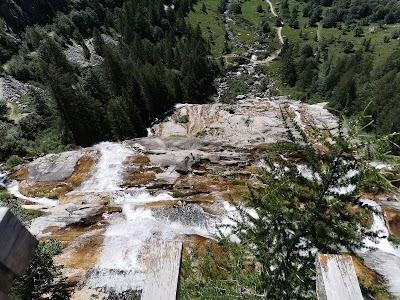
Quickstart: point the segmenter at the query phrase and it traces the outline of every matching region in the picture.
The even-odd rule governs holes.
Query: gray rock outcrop
[[[37,182],[56,181],[61,181],[71,176],[75,168],[76,163],[77,163],[83,154],[77,151],[70,151],[59,154],[50,154],[36,160],[31,164],[29,166],[29,180]]]

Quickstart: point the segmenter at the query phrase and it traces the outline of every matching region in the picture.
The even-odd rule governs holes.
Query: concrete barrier
[[[363,300],[359,284],[354,267],[351,256],[345,255],[318,254],[316,258],[316,272],[317,276],[316,278],[317,296],[319,300]]]
[[[153,241],[149,247],[147,266],[147,278],[143,290],[141,300],[175,300],[177,299],[181,261],[182,251],[182,242],[178,241]]]
[[[24,275],[34,254],[38,242],[8,208],[0,207],[0,286],[0,300],[8,299],[7,294],[11,288],[12,282],[16,277],[19,277]]]

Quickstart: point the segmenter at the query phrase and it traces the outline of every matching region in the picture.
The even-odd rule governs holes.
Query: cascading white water
[[[165,216],[156,215],[152,209],[143,207],[143,204],[157,202],[174,200],[166,191],[153,196],[144,188],[135,188],[125,189],[121,188],[124,174],[124,167],[123,162],[130,156],[136,153],[123,144],[104,142],[93,147],[100,151],[100,158],[92,175],[81,187],[73,192],[78,194],[107,192],[113,205],[119,205],[122,209],[122,214],[105,214],[104,216],[110,224],[106,230],[99,260],[96,266],[89,272],[86,284],[90,287],[121,292],[130,289],[141,289],[145,278],[145,274],[140,258],[140,254],[148,241],[153,238],[171,240],[181,234],[186,235],[195,234],[210,237],[209,229],[195,224],[189,226],[178,221],[169,219]]]
[[[93,175],[88,180],[84,182],[80,188],[74,191],[80,193],[103,192],[112,192],[121,189],[120,185],[122,180],[121,178],[121,174],[124,168],[122,163],[130,156],[135,154],[134,152],[121,144],[108,142],[103,142],[94,146],[94,149],[100,151],[100,158],[95,168]]]
[[[24,195],[19,192],[19,184],[17,181],[13,180],[6,182],[5,181],[7,174],[5,173],[0,173],[0,187],[3,187],[7,189],[9,193],[18,198],[24,200],[42,205],[48,207],[54,206],[58,204],[58,201],[51,199],[42,197],[40,198],[28,197]]]
[[[362,203],[373,208],[373,223],[371,227],[371,231],[376,233],[378,237],[374,239],[367,237],[363,239],[364,245],[369,248],[360,249],[359,254],[364,258],[364,262],[369,267],[373,269],[385,277],[388,282],[389,291],[394,295],[400,297],[400,277],[398,276],[398,272],[400,265],[400,248],[395,246],[388,240],[389,232],[384,219],[381,207],[374,201],[366,199],[361,199]]]
[[[369,248],[376,248],[384,252],[400,257],[400,248],[394,246],[388,239],[389,235],[389,231],[386,225],[381,207],[374,201],[366,199],[359,200],[364,204],[370,206],[373,210],[373,222],[370,231],[377,234],[377,238],[375,239],[368,237],[364,238],[363,242],[367,248],[360,251],[365,252]]]

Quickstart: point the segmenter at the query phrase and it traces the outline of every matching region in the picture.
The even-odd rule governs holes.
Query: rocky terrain
[[[105,142],[86,149],[41,157],[7,175],[4,183],[10,192],[17,196],[26,208],[43,211],[43,215],[33,221],[29,229],[40,239],[56,238],[62,241],[64,248],[63,254],[57,258],[57,263],[64,265],[63,273],[68,283],[75,286],[73,299],[90,299],[95,296],[106,297],[111,292],[119,293],[129,290],[140,290],[146,277],[146,270],[142,259],[149,241],[156,239],[167,240],[183,240],[186,248],[195,243],[214,238],[218,224],[229,224],[234,208],[228,201],[241,201],[243,195],[248,194],[247,184],[260,185],[257,175],[264,169],[263,154],[272,143],[285,139],[285,127],[282,114],[289,116],[306,131],[310,125],[332,130],[337,126],[335,119],[321,104],[307,105],[280,97],[259,99],[243,99],[234,104],[178,105],[173,113],[153,126],[149,131],[149,137],[117,143]],[[375,268],[389,280],[393,292],[398,293],[398,286],[392,272],[394,265],[399,263],[399,255],[393,247],[388,250],[387,241],[388,230],[383,220],[383,228],[387,231],[381,249],[384,253],[363,251],[368,265]],[[376,199],[390,217],[388,222],[391,232],[398,230],[399,203],[396,199]],[[385,269],[383,261],[391,261]]]

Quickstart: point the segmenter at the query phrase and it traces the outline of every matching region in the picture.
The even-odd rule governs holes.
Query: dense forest
[[[176,2],[173,9],[161,1],[80,1],[68,3],[59,1],[54,5],[48,1],[6,2],[1,5],[2,21],[2,31],[0,43],[0,60],[5,71],[20,81],[28,82],[48,92],[41,93],[35,88],[28,95],[33,110],[15,126],[7,120],[5,103],[0,103],[1,124],[0,135],[4,142],[0,150],[0,158],[4,159],[13,153],[23,155],[29,153],[53,151],[63,145],[88,146],[103,140],[120,140],[145,135],[145,130],[156,117],[173,107],[176,102],[203,102],[213,92],[212,83],[218,69],[213,60],[209,58],[209,45],[203,40],[200,28],[192,28],[185,23],[184,17],[192,4],[187,1]],[[63,50],[70,45],[82,48],[86,59],[90,60],[93,55],[100,57],[99,62],[83,66],[72,63],[67,58]],[[47,150],[42,144],[50,138]],[[87,45],[92,45],[94,50],[90,52]]]
[[[398,1],[394,0],[390,1],[378,0],[362,1],[364,0],[354,0],[350,1],[342,0],[307,0],[302,13],[304,17],[309,17],[309,24],[314,27],[316,22],[322,21],[324,27],[336,27],[341,22],[347,23],[347,24],[359,22],[366,24],[373,22],[378,22],[390,24],[398,23],[400,20],[400,6]]]
[[[400,45],[398,41],[400,31],[388,25],[399,22],[400,12],[400,1],[320,1],[306,1],[303,7],[302,16],[297,4],[290,7],[286,0],[281,6],[281,13],[288,22],[290,27],[301,17],[306,19],[306,27],[319,26],[315,41],[304,37],[304,32],[299,31],[303,36],[295,41],[286,39],[281,56],[280,80],[294,91],[294,96],[304,101],[328,101],[335,110],[350,117],[362,114],[370,117],[364,121],[366,125],[373,120],[365,129],[378,135],[394,133],[400,131],[400,124],[397,117],[400,112],[399,104],[400,56]],[[387,32],[380,41],[374,34],[378,27],[382,32]],[[327,29],[328,34],[322,36],[323,28],[336,27],[334,31]],[[398,144],[400,139],[394,136],[392,142]],[[392,149],[398,153],[398,147],[393,145]],[[381,50],[376,49],[377,45],[382,45]]]

